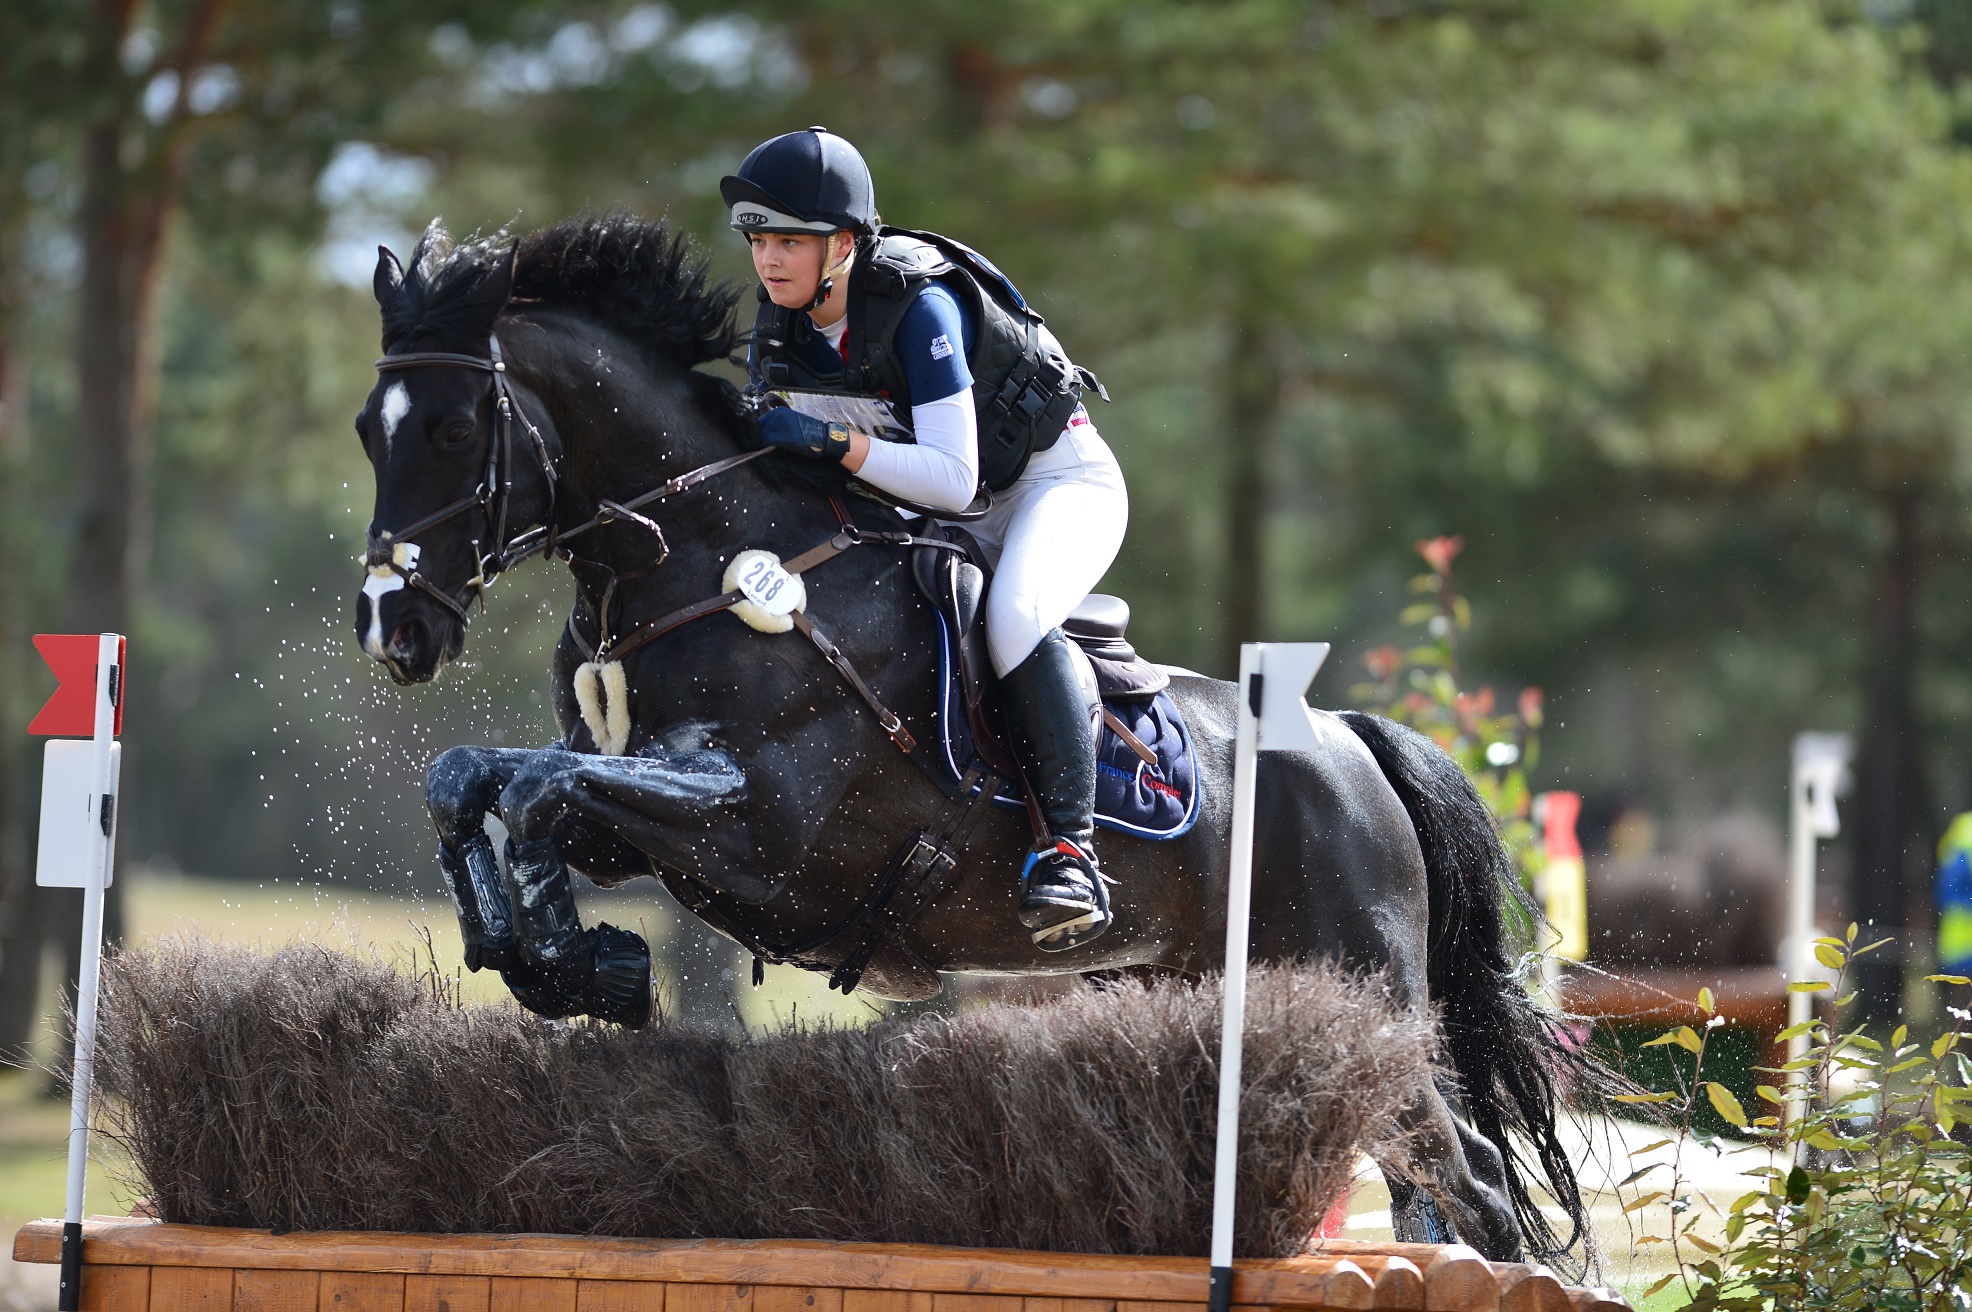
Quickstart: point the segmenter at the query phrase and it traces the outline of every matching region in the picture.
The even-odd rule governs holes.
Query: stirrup
[[[1055,839],[1051,846],[1030,852],[1021,872],[1022,888],[1044,857],[1057,854],[1068,857],[1074,868],[1086,876],[1091,887],[1093,904],[1088,910],[1064,920],[1030,930],[1030,939],[1039,950],[1047,952],[1065,951],[1092,941],[1106,931],[1113,918],[1106,887],[1114,882],[1096,866],[1092,854],[1071,840]],[[1065,904],[1070,910],[1074,904]]]

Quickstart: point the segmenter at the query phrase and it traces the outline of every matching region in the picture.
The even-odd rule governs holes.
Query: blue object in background
[[[1972,813],[1963,813],[1956,817],[1939,843],[1939,860],[1934,899],[1939,919],[1937,954],[1940,969],[1945,973],[1972,974]]]

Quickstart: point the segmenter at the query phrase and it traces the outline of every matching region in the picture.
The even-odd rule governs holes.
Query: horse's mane
[[[490,318],[501,309],[493,289],[507,261],[513,261],[510,302],[569,310],[615,332],[650,355],[647,363],[671,362],[689,367],[730,357],[740,339],[733,315],[741,293],[731,282],[709,278],[709,261],[688,233],[673,231],[665,220],[615,211],[577,215],[516,239],[505,230],[456,242],[436,219],[427,228],[414,251],[396,296],[383,305],[383,346],[386,353],[413,334],[436,341],[444,349],[480,355]],[[693,370],[687,379],[713,418],[743,450],[760,446],[759,434],[736,388],[723,377]],[[785,456],[758,467],[769,483],[782,489],[838,494],[850,489],[849,475],[837,465]]]
[[[575,311],[655,356],[692,366],[729,356],[739,338],[733,314],[740,294],[731,282],[709,278],[709,260],[687,233],[674,231],[665,220],[616,211],[578,215],[515,239],[506,230],[456,243],[436,219],[426,230],[413,253],[397,296],[383,307],[383,343],[386,351],[412,334],[434,338],[450,349],[477,352],[494,306],[488,291],[512,260],[511,301]]]

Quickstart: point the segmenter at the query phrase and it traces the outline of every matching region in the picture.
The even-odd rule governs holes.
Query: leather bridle
[[[549,490],[548,525],[553,523],[557,475],[541,431],[522,411],[513,393],[498,336],[489,334],[489,358],[446,352],[412,352],[385,355],[374,363],[379,374],[429,367],[467,368],[490,374],[494,406],[493,430],[488,445],[485,473],[476,490],[398,529],[368,535],[366,566],[389,569],[440,603],[464,625],[469,621],[465,604],[424,576],[415,564],[398,562],[395,548],[431,528],[477,508],[487,516],[490,551],[474,540],[475,576],[462,586],[477,593],[483,606],[485,587],[500,573],[541,548],[527,543],[544,530],[532,530],[509,541],[505,538],[513,475],[513,427],[516,419],[528,433]]]
[[[526,416],[514,394],[497,334],[489,336],[489,358],[449,352],[410,352],[383,356],[374,363],[379,374],[425,367],[466,368],[490,374],[495,413],[483,480],[474,491],[398,529],[369,534],[365,566],[389,569],[436,600],[464,624],[469,619],[466,605],[424,576],[418,568],[395,560],[395,548],[433,527],[477,508],[487,515],[490,551],[474,540],[476,572],[462,587],[477,593],[483,606],[485,588],[501,573],[545,550],[554,555],[561,544],[603,525],[621,520],[637,523],[657,536],[661,562],[670,549],[660,526],[636,511],[769,453],[765,447],[717,460],[683,473],[652,490],[624,502],[602,501],[590,519],[563,531],[554,524],[558,474],[540,429]],[[505,537],[513,474],[513,425],[524,426],[548,488],[549,505],[542,525]]]
[[[682,473],[654,489],[623,502],[602,500],[590,518],[566,530],[557,530],[554,519],[558,475],[542,434],[521,410],[513,392],[497,335],[489,335],[489,359],[449,352],[411,352],[383,356],[374,363],[379,374],[423,367],[468,368],[491,375],[495,414],[484,476],[476,490],[396,530],[370,534],[366,562],[368,568],[387,568],[439,602],[465,626],[470,620],[465,604],[422,575],[414,561],[398,561],[395,549],[432,527],[476,508],[486,513],[493,550],[483,550],[475,539],[476,575],[463,586],[476,592],[483,607],[485,589],[499,573],[543,550],[568,559],[567,541],[608,523],[632,522],[656,536],[660,554],[653,569],[671,553],[661,525],[638,511],[769,453],[765,446],[716,460]],[[517,421],[526,429],[550,491],[545,524],[505,538],[513,471],[512,426]],[[744,601],[740,592],[724,592],[664,614],[613,640],[604,631],[593,646],[582,640],[570,616],[570,633],[593,660],[620,660],[666,632]],[[785,563],[787,572],[798,575],[861,544],[927,548],[964,554],[965,548],[946,539],[858,528],[841,502],[830,498],[841,528],[829,540]],[[915,741],[900,717],[886,707],[837,646],[803,612],[795,611],[792,622],[873,710],[886,733],[907,754],[915,751]]]

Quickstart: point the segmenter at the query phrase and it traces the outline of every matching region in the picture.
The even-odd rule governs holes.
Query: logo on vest
[[[954,354],[954,349],[948,335],[942,334],[933,338],[930,344],[930,354],[932,359],[939,360],[948,358]]]

